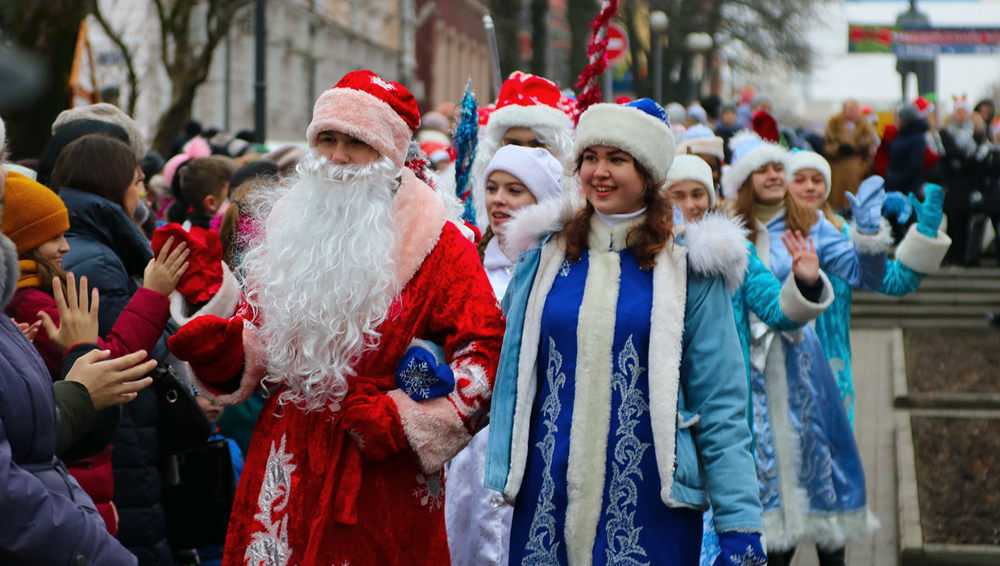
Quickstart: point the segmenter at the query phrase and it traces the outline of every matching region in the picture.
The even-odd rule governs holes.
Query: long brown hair
[[[812,210],[796,202],[787,189],[784,198],[785,219],[787,229],[807,234],[816,223],[818,219],[817,214]],[[733,208],[737,216],[741,217],[749,231],[749,240],[755,244],[758,234],[758,230],[753,213],[753,209],[756,201],[752,183],[752,176],[749,176],[740,188]]]
[[[478,253],[481,263],[484,259],[487,247],[489,243],[495,236],[494,232],[493,232],[491,227],[488,224],[477,246]]]
[[[52,284],[53,277],[59,277],[65,293],[66,272],[44,257],[39,252],[37,247],[23,254],[23,259],[34,261],[37,265],[37,275],[40,281],[38,288],[50,294],[54,292]]]
[[[644,202],[646,206],[645,221],[630,232],[627,238],[627,247],[634,253],[641,269],[650,270],[655,267],[657,254],[666,246],[672,235],[672,211],[670,198],[665,190],[660,190],[654,183],[650,174],[640,162],[633,158],[633,163],[646,188],[644,194]],[[566,248],[566,258],[574,262],[580,259],[589,246],[590,223],[595,210],[589,200],[583,209],[577,212],[573,218],[563,229],[561,234],[564,239]],[[576,165],[576,171],[578,175],[582,162],[582,154]]]

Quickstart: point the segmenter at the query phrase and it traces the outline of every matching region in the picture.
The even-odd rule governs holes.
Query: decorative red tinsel
[[[575,87],[579,93],[577,100],[579,114],[585,111],[590,105],[600,102],[602,98],[601,87],[601,76],[607,68],[608,27],[611,19],[615,16],[619,4],[619,0],[602,0],[600,11],[591,23],[592,35],[588,47],[588,63],[580,74]]]

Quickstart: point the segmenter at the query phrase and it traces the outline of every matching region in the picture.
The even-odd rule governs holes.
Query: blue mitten
[[[864,180],[858,190],[856,195],[847,192],[846,195],[850,203],[858,232],[862,234],[875,234],[879,232],[881,225],[881,216],[883,204],[885,200],[885,184],[882,177],[874,175]]]
[[[917,215],[917,230],[922,234],[930,238],[936,238],[943,218],[943,211],[944,193],[941,186],[927,182],[924,186],[924,201],[920,202],[916,195],[910,193],[909,200]]]
[[[893,191],[886,194],[884,203],[882,209],[882,214],[887,218],[895,218],[896,222],[900,224],[907,224],[913,211],[913,208],[906,196],[897,191]]]
[[[413,400],[419,401],[446,396],[452,392],[455,384],[455,380],[453,372],[446,362],[444,351],[440,346],[426,340],[416,339],[411,342],[401,360],[396,371],[396,385]]]
[[[719,544],[721,551],[713,566],[767,566],[767,556],[764,550],[760,533],[734,532],[724,532],[718,534]]]

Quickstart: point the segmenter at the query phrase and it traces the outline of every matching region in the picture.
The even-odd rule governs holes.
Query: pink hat
[[[357,70],[347,74],[335,85],[323,93],[315,103],[312,120],[307,129],[307,139],[310,147],[314,147],[321,132],[333,130],[348,135],[364,142],[400,167],[404,164],[410,139],[420,124],[420,113],[415,99],[408,89],[400,83],[386,80],[369,70]]]

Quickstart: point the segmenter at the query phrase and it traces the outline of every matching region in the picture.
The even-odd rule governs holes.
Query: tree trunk
[[[548,17],[548,0],[531,0],[532,46],[531,72],[536,75],[547,76],[547,57],[548,43],[547,39]]]
[[[191,118],[194,99],[198,88],[206,80],[202,73],[195,71],[190,74],[172,77],[171,100],[170,104],[160,117],[156,126],[156,135],[151,146],[162,155],[172,155],[174,140],[180,135],[186,124]]]
[[[569,86],[574,86],[579,75],[588,62],[587,49],[591,34],[590,23],[599,11],[599,6],[596,0],[568,0],[567,11],[569,21],[571,36],[570,61],[570,79]]]
[[[86,3],[72,0],[49,0],[45,2],[26,2],[14,9],[5,9],[1,16],[4,29],[10,30],[14,43],[37,54],[42,58],[48,77],[48,83],[30,106],[8,114],[4,118],[7,131],[8,148],[13,159],[38,157],[49,139],[52,124],[59,113],[69,107],[71,100],[69,82],[79,28],[86,14]]]
[[[638,40],[640,35],[636,26],[635,2],[625,2],[623,15],[629,40],[630,66],[633,83],[633,90],[637,98],[648,97],[652,98],[654,94],[653,89],[653,79],[655,75],[654,65],[655,57],[655,38],[651,38],[653,43],[650,51],[645,50]],[[645,58],[646,66],[641,65],[641,58]]]
[[[519,20],[521,4],[521,0],[493,0],[491,3],[496,31],[500,63],[501,73],[503,80],[512,72],[521,68],[520,46],[519,41],[520,24]]]

